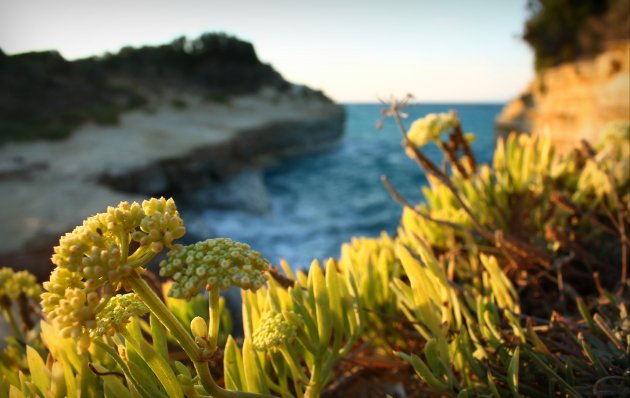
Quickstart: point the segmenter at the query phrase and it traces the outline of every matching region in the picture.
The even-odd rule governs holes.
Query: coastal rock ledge
[[[608,123],[618,121],[630,121],[630,40],[621,40],[608,43],[608,49],[593,59],[566,63],[561,65],[543,70],[520,96],[507,104],[497,119],[497,128],[503,132],[517,131],[538,134],[550,134],[554,146],[562,152],[571,148],[582,139],[595,143]]]
[[[40,279],[47,278],[52,266],[49,261],[54,246],[62,234],[69,231],[87,217],[121,201],[140,201],[149,196],[167,195],[199,205],[223,207],[231,205],[252,211],[264,211],[266,207],[260,169],[264,164],[280,155],[318,150],[336,144],[343,134],[344,109],[321,96],[302,95],[299,89],[280,94],[263,90],[260,94],[235,97],[225,104],[209,103],[196,96],[185,96],[187,107],[174,107],[166,98],[150,112],[136,111],[124,114],[119,124],[114,126],[84,125],[65,140],[7,144],[0,148],[0,191],[4,200],[0,210],[0,265],[32,270]],[[250,192],[235,199],[236,203],[228,203],[225,198],[208,191],[212,187],[230,186],[236,184],[244,184],[241,190]]]

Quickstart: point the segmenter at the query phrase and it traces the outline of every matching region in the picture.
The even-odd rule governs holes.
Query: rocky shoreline
[[[86,217],[122,200],[142,200],[146,197],[164,195],[201,207],[235,207],[258,212],[265,211],[267,200],[261,171],[265,164],[281,155],[313,151],[337,143],[342,135],[345,116],[342,107],[325,100],[292,93],[278,94],[263,93],[233,98],[228,104],[208,103],[194,96],[185,98],[188,105],[185,109],[174,109],[166,99],[153,112],[135,111],[124,115],[118,126],[85,125],[65,140],[7,144],[0,148],[0,189],[3,199],[0,215],[4,221],[0,226],[0,264],[33,271],[41,280],[47,278],[52,266],[49,260],[52,250],[60,235],[70,230]]]
[[[549,134],[556,149],[562,152],[569,150],[583,138],[595,144],[608,123],[619,121],[630,121],[630,41],[626,40],[608,43],[608,49],[593,59],[565,63],[540,72],[521,95],[507,104],[496,120],[497,129],[505,134],[513,131],[537,134]]]

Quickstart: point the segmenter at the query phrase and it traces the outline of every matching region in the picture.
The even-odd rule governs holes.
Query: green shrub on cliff
[[[71,61],[66,60],[56,51],[34,52],[0,56],[0,90],[3,94],[0,104],[0,144],[11,141],[64,138],[74,129],[83,123],[90,122],[109,124],[117,123],[120,115],[126,111],[145,107],[153,96],[160,95],[160,90],[188,91],[194,93],[226,93],[230,95],[254,93],[264,86],[273,86],[280,90],[286,89],[290,86],[270,65],[260,62],[252,44],[221,33],[206,33],[195,39],[179,38],[168,44],[136,48],[125,47],[117,53]],[[225,102],[226,94],[221,94],[221,98],[217,95],[217,102]]]
[[[556,156],[547,137],[512,136],[499,141],[492,165],[478,165],[455,113],[432,115],[414,122],[408,131],[399,112],[404,103],[394,102],[386,111],[400,127],[406,152],[428,175],[424,204],[411,205],[384,179],[393,197],[405,207],[396,237],[357,238],[344,246],[339,261],[313,262],[308,272],[294,272],[283,262],[284,276],[247,245],[226,239],[214,239],[183,247],[173,242],[186,232],[173,200],[157,199],[109,208],[62,237],[52,260],[57,265],[42,293],[43,320],[38,324],[17,325],[11,311],[16,303],[27,318],[36,288],[27,275],[0,270],[0,280],[11,281],[0,294],[5,314],[12,322],[15,335],[0,356],[0,396],[213,397],[270,395],[285,397],[347,396],[354,392],[348,370],[388,365],[408,388],[424,396],[622,396],[630,391],[630,327],[627,272],[630,193],[630,144],[626,125],[613,126],[595,148],[585,144],[566,157]],[[244,340],[232,337],[218,290],[231,286],[242,288]],[[161,276],[171,278],[159,290],[144,265],[164,249],[169,251],[161,266]],[[443,151],[446,166],[438,167],[423,152],[424,145],[435,145]],[[379,376],[359,379],[374,394],[384,393]],[[174,297],[159,297],[162,290]]]
[[[630,39],[630,25],[628,21],[628,14],[630,10],[630,3],[626,0],[528,0],[528,7],[530,16],[526,23],[523,38],[534,49],[536,69],[542,69],[578,59],[592,57],[605,49],[608,41],[624,39]]]

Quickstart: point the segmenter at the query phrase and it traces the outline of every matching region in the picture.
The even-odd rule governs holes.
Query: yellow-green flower
[[[267,278],[264,272],[271,266],[266,259],[262,258],[260,253],[251,249],[249,245],[226,238],[218,238],[204,241],[188,246],[182,246],[174,247],[168,254],[168,259],[161,262],[160,276],[173,278],[173,285],[168,294],[173,297],[184,298],[189,298],[196,295],[204,288],[209,289],[216,287],[226,290],[231,286],[235,286],[245,289],[256,290],[266,282]]]
[[[259,351],[263,351],[272,350],[295,339],[297,335],[297,329],[301,321],[301,317],[293,312],[287,311],[285,314],[279,313],[268,312],[263,315],[256,330],[253,334],[252,343],[254,348]]]
[[[172,199],[161,198],[144,201],[141,206],[137,203],[122,202],[116,207],[109,207],[105,213],[100,213],[85,220],[83,224],[61,238],[59,245],[55,247],[52,262],[59,267],[80,273],[88,282],[89,288],[97,288],[107,283],[115,285],[135,268],[143,266],[157,253],[165,247],[171,247],[173,240],[180,238],[186,233],[183,223]],[[134,240],[140,246],[131,253],[129,244]]]
[[[29,298],[38,298],[41,292],[40,286],[38,284],[34,275],[27,271],[20,271],[16,272],[12,269],[8,267],[0,268],[0,296],[5,296],[12,300],[17,300],[21,294]]]
[[[125,279],[135,272],[142,271],[144,266],[163,248],[172,246],[174,240],[185,235],[185,228],[173,200],[161,198],[143,201],[142,205],[135,203],[122,202],[116,207],[108,207],[106,212],[89,217],[82,224],[60,238],[59,245],[55,247],[52,261],[57,267],[52,273],[49,281],[44,283],[45,292],[41,295],[44,314],[67,337],[79,338],[82,349],[89,346],[89,331],[97,327],[99,313],[110,307],[108,302],[120,288]]]
[[[133,293],[118,295],[111,298],[103,309],[98,314],[95,328],[91,332],[91,336],[113,335],[125,327],[132,317],[145,315],[149,310],[142,301]]]
[[[457,126],[458,122],[456,114],[452,113],[441,113],[437,114],[430,114],[413,122],[407,134],[408,140],[418,147],[422,147],[430,142],[438,139],[441,134]]]

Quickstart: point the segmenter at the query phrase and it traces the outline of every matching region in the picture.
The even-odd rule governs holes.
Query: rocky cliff
[[[173,196],[180,204],[187,202],[194,206],[236,207],[251,211],[264,211],[269,207],[261,171],[266,162],[280,154],[310,151],[334,144],[339,140],[343,132],[344,112],[342,108],[307,89],[295,86],[290,91],[263,90],[257,94],[233,97],[228,104],[207,103],[201,97],[178,95],[187,102],[186,108],[174,107],[169,99],[162,99],[151,112],[134,111],[123,114],[119,124],[112,126],[92,124],[85,125],[64,140],[5,144],[0,149],[0,192],[3,198],[0,208],[0,264],[30,269],[40,278],[46,278],[51,269],[50,256],[59,236],[81,223],[83,219],[123,200],[140,201],[151,196]]]
[[[50,257],[59,237],[87,217],[123,200],[140,201],[151,196],[173,196],[180,205],[242,209],[247,211],[264,212],[271,206],[261,174],[265,163],[281,154],[310,151],[337,143],[343,133],[344,111],[319,91],[289,83],[269,65],[261,62],[251,44],[225,34],[209,33],[192,40],[181,38],[163,45],[121,49],[118,53],[68,61],[55,51],[8,55],[0,51],[0,137],[0,220],[0,265],[31,269],[40,279],[47,278],[51,268]]]
[[[544,69],[519,97],[507,104],[497,119],[497,128],[504,132],[514,131],[538,134],[549,132],[556,147],[560,150],[566,150],[581,139],[586,139],[594,143],[607,123],[620,120],[630,121],[630,40],[623,40],[608,44],[608,49],[591,60],[571,62]]]

